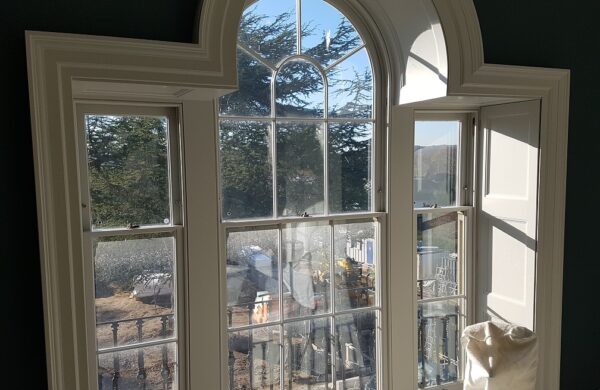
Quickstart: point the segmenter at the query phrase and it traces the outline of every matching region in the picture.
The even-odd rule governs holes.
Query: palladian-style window
[[[374,145],[375,139],[374,80],[372,66],[365,43],[353,25],[339,10],[322,0],[260,0],[248,6],[242,17],[238,42],[238,70],[239,90],[221,98],[219,104],[221,197],[227,293],[227,325],[229,345],[229,385],[231,389],[314,389],[337,388],[377,390],[381,332],[380,247],[383,225],[373,195],[375,171]]]

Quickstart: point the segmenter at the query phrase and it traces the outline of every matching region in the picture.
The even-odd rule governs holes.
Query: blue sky
[[[460,121],[417,121],[415,124],[415,145],[425,146],[440,145],[458,145],[460,130]]]

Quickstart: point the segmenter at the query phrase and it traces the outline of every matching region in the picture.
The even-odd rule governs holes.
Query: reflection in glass
[[[371,176],[373,125],[369,123],[340,122],[342,123],[330,123],[328,137],[329,148],[328,152],[329,186],[329,209],[331,213],[358,212],[371,210],[372,184]]]
[[[306,214],[311,215],[323,214],[324,210],[324,162],[323,151],[324,137],[322,124],[314,123],[277,123],[277,189],[278,215],[283,216],[296,216]]]
[[[414,171],[414,201],[415,207],[433,207],[452,206],[456,205],[457,187],[458,152],[460,129],[460,121],[415,121]]]
[[[165,224],[171,221],[170,208],[168,154],[168,122],[166,117],[99,115],[87,114],[85,118],[85,127],[87,139],[88,177],[91,202],[91,215],[93,228],[125,227],[129,224],[138,225]]]
[[[233,327],[279,320],[279,279],[277,254],[278,250],[278,230],[268,229],[233,232],[229,232],[227,236],[227,263],[226,270],[228,327]]]
[[[446,301],[418,304],[418,381],[420,389],[457,381],[459,377],[459,373],[461,318],[461,310],[462,300],[450,300]]]
[[[331,379],[331,366],[330,362],[331,346],[331,327],[329,317],[289,323],[284,325],[284,382],[284,389],[294,390],[299,389],[325,389],[327,384]]]
[[[262,122],[244,121],[231,121],[221,120],[220,125],[220,160],[223,219],[271,217],[273,213],[273,198],[269,132],[270,124]]]
[[[269,116],[271,108],[270,86],[272,73],[269,69],[247,54],[243,51],[238,49],[237,55],[238,67],[237,65],[239,87],[237,91],[226,95],[219,99],[220,114],[228,116]]]
[[[296,60],[286,63],[278,72],[276,78],[276,115],[282,117],[323,117],[324,99],[324,87],[322,75],[314,65],[306,61],[300,60]]]
[[[283,270],[283,299],[284,317],[288,318],[328,312],[330,308],[329,268],[330,264],[330,228],[326,223],[318,224],[287,224],[282,230],[281,262]]]
[[[420,299],[457,295],[461,293],[460,274],[462,266],[458,251],[458,231],[457,212],[441,214],[421,213],[417,215],[417,294]]]
[[[362,44],[362,40],[348,19],[332,6],[326,2],[321,0],[302,0],[301,4],[302,8],[302,52],[313,57],[319,61],[323,67],[335,61]]]
[[[153,234],[117,237],[106,237],[96,240],[93,244],[93,250],[95,285],[96,334],[98,348],[126,345],[173,336],[175,323],[174,312],[174,276],[175,240],[171,234]]]
[[[250,330],[229,332],[229,389],[234,390],[246,390],[253,389],[262,390],[279,389],[280,377],[280,326],[271,326]]]
[[[98,354],[98,383],[100,389],[177,389],[177,347],[175,342],[161,345],[127,350],[118,352]]]
[[[359,313],[337,316],[335,322],[337,339],[335,355],[336,359],[336,384],[335,389],[348,389],[377,390],[376,375],[376,347],[377,317],[376,312],[362,312]]]
[[[371,118],[373,114],[373,77],[371,64],[366,49],[363,48],[334,67],[327,73],[329,88],[329,117],[352,118]]]
[[[238,39],[240,43],[252,49],[273,63],[277,63],[285,57],[296,53],[297,30],[296,25],[296,4],[295,0],[260,0],[246,9],[242,17],[239,32]]]
[[[375,239],[376,224],[372,222],[362,222],[360,223],[338,224],[334,225],[335,291],[335,302],[337,311],[375,305],[376,289],[376,273],[377,257]]]

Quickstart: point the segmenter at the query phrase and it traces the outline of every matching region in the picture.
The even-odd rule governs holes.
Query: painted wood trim
[[[204,0],[197,45],[115,38],[33,32],[28,32],[26,37],[40,251],[49,389],[88,389],[80,371],[64,369],[78,365],[77,350],[81,348],[76,336],[73,260],[79,249],[73,246],[73,232],[79,222],[72,212],[78,205],[69,189],[74,171],[64,156],[71,146],[65,141],[66,129],[73,124],[72,109],[62,103],[70,99],[70,85],[72,78],[100,79],[135,84],[177,85],[205,89],[211,98],[236,87],[235,54],[234,43],[243,0]],[[536,315],[541,345],[540,389],[559,389],[562,294],[562,279],[569,86],[569,71],[484,64],[480,30],[472,0],[433,0],[441,21],[448,51],[449,71],[448,95],[463,96],[529,97],[542,99],[542,169],[540,176],[539,254],[542,259],[538,270],[537,307]]]

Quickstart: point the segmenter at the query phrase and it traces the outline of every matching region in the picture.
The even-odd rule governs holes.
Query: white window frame
[[[81,171],[80,175],[82,219],[81,223],[84,236],[83,276],[87,285],[83,293],[86,305],[87,338],[88,345],[95,346],[95,350],[88,348],[88,366],[90,378],[98,378],[98,360],[95,292],[94,261],[92,247],[94,239],[105,237],[132,237],[143,234],[173,234],[175,248],[174,267],[174,311],[176,322],[174,335],[167,340],[177,345],[177,356],[175,380],[176,384],[180,375],[186,377],[185,364],[179,365],[186,357],[185,321],[178,320],[185,318],[185,285],[181,274],[185,267],[184,238],[181,165],[180,120],[179,106],[171,104],[138,104],[97,102],[91,101],[75,101],[75,108],[77,127],[79,164]],[[125,227],[93,228],[91,224],[92,199],[89,191],[87,141],[85,129],[85,118],[86,114],[103,115],[144,116],[166,117],[168,125],[167,139],[168,161],[168,179],[171,221],[164,225],[143,225],[132,229]],[[117,347],[121,350],[130,350],[136,348],[135,344]]]
[[[201,201],[187,204],[187,212],[202,218],[187,218],[187,227],[197,240],[188,240],[188,250],[198,250],[205,243],[206,258],[218,258],[217,215],[215,139],[211,129],[215,127],[213,98],[235,88],[235,38],[242,1],[205,0],[201,19],[199,44],[175,44],[125,39],[28,32],[28,61],[43,289],[49,389],[88,389],[84,306],[80,292],[86,287],[81,276],[82,241],[75,122],[73,99],[82,97],[112,100],[149,101],[180,104],[183,108],[184,148],[185,167],[194,167],[194,175],[187,175],[186,194],[200,194]],[[541,99],[540,179],[538,253],[540,259],[536,282],[538,335],[540,346],[539,390],[559,389],[561,303],[569,80],[569,71],[485,65],[475,10],[471,0],[434,1],[445,37],[448,62],[448,96],[435,102],[423,103],[417,109],[460,107],[476,108],[487,103],[533,99]],[[400,153],[408,144],[398,143],[398,130],[412,127],[414,104],[392,109],[388,148],[395,150],[388,157],[389,190],[393,198],[388,200],[388,253],[406,237],[411,237],[411,228],[399,222],[412,219],[412,205],[400,184],[412,181],[412,165],[401,162],[413,152]],[[188,318],[190,324],[207,318],[203,335],[195,334],[188,342],[190,346],[187,361],[193,365],[198,382],[187,381],[183,388],[220,388],[225,378],[215,374],[221,369],[213,354],[226,348],[219,336],[223,321],[218,311],[210,312],[203,318]],[[413,349],[393,334],[414,330],[414,326],[396,310],[389,313],[394,328],[384,357],[393,367],[386,389],[404,389],[403,379],[415,374],[413,356],[401,354],[397,347]],[[393,280],[388,298],[396,308],[413,308],[414,296],[404,297],[393,288],[404,280]],[[204,288],[222,288],[215,279],[218,274],[215,264],[205,263],[205,269],[188,270],[213,275],[202,280]],[[187,297],[201,304],[211,302],[188,283]],[[201,345],[212,354],[196,353]],[[415,243],[409,243],[400,250],[412,249]],[[389,258],[392,271],[397,259]],[[361,8],[363,18],[368,19],[367,12]],[[383,36],[390,32],[381,26]]]
[[[386,354],[388,346],[387,339],[388,326],[387,315],[387,283],[382,276],[385,272],[387,265],[387,248],[386,244],[387,214],[385,207],[387,196],[384,190],[386,181],[386,135],[384,123],[388,122],[385,108],[389,105],[386,90],[388,81],[382,74],[382,57],[378,52],[371,32],[362,25],[355,14],[342,3],[330,2],[332,6],[349,20],[360,36],[363,43],[325,67],[317,63],[315,59],[302,53],[300,33],[301,9],[297,16],[297,39],[296,52],[285,57],[276,64],[262,58],[260,54],[238,41],[236,46],[267,68],[273,75],[270,87],[271,115],[262,117],[219,114],[219,100],[215,101],[215,115],[218,121],[232,121],[246,120],[260,122],[269,124],[271,149],[276,149],[276,131],[278,123],[300,123],[304,122],[322,124],[326,141],[329,124],[346,122],[371,124],[372,130],[370,175],[372,184],[368,211],[330,213],[329,204],[328,160],[329,154],[326,146],[323,151],[324,177],[324,203],[323,214],[306,217],[279,216],[277,204],[276,152],[270,152],[273,181],[273,213],[271,217],[240,219],[223,219],[223,203],[219,201],[220,231],[220,248],[221,280],[224,286],[221,291],[221,310],[227,313],[226,268],[226,248],[227,232],[232,229],[251,229],[261,227],[270,227],[280,231],[288,224],[327,222],[333,236],[334,225],[340,223],[364,222],[370,219],[378,224],[374,240],[378,245],[376,252],[376,301],[374,306],[358,308],[343,312],[359,313],[371,311],[378,312],[376,325],[378,329],[376,342],[377,366],[377,387],[382,390],[387,388],[387,374],[390,368],[389,362],[383,358]],[[370,63],[373,78],[372,105],[372,113],[370,118],[333,118],[329,116],[327,71],[361,50],[366,50]],[[279,117],[276,112],[276,75],[289,62],[295,60],[306,61],[316,68],[324,80],[324,117]],[[335,304],[331,295],[332,303],[328,313],[318,316],[333,319],[338,314],[335,309]],[[226,348],[223,369],[228,374],[228,348]],[[281,316],[278,320],[264,326],[276,326],[285,322]],[[249,7],[261,0],[247,1],[245,6]],[[225,339],[232,329],[225,325]],[[336,377],[335,363],[332,363],[332,377]],[[293,317],[293,321],[302,321],[305,316]],[[280,355],[280,367],[283,367],[284,354]],[[335,260],[333,256],[330,260],[332,271]],[[220,199],[222,199],[222,188],[219,184]],[[279,294],[282,295],[281,280]],[[296,7],[299,8],[300,2],[296,1]],[[218,140],[219,125],[216,128]],[[333,255],[333,244],[331,250]]]
[[[474,255],[476,247],[475,236],[476,227],[475,218],[475,205],[476,195],[475,191],[476,173],[475,167],[476,141],[476,124],[478,120],[478,111],[474,110],[432,110],[415,110],[414,121],[457,121],[461,123],[460,128],[457,163],[456,205],[427,208],[423,207],[414,207],[414,226],[412,235],[416,244],[417,233],[416,218],[418,214],[424,213],[441,214],[455,212],[459,214],[457,222],[457,239],[458,251],[462,253],[462,267],[461,272],[462,284],[462,292],[454,297],[438,298],[433,301],[437,302],[455,298],[463,300],[463,311],[459,329],[463,330],[465,326],[475,323],[475,297],[473,273],[475,268]],[[465,356],[463,348],[459,345],[459,377],[457,381],[436,386],[427,387],[427,389],[462,389],[465,363]],[[417,278],[415,268],[414,293],[414,297],[418,295],[416,284]],[[415,250],[413,258],[413,267],[417,266],[417,253]],[[411,336],[415,338],[413,345],[418,345],[418,333]],[[415,309],[422,300],[415,297]],[[415,377],[417,372],[418,358],[415,362]],[[460,225],[464,225],[461,235]],[[418,379],[414,378],[419,387]],[[417,356],[417,350],[413,353]]]

